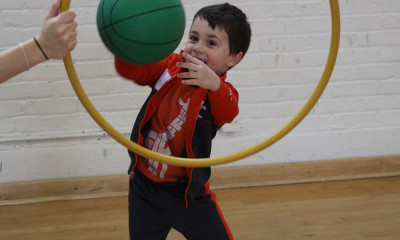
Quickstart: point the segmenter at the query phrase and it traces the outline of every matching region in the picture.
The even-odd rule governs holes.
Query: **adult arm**
[[[67,11],[59,14],[59,9],[61,5],[61,0],[57,0],[52,6],[43,24],[41,32],[36,38],[37,44],[33,38],[0,53],[0,83],[1,83],[33,67],[42,62],[46,61],[46,57],[49,59],[61,59],[71,52],[77,44],[76,33],[77,24],[74,20],[76,15],[73,11]]]

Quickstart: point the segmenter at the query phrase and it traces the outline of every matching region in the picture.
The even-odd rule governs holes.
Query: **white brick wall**
[[[400,2],[396,0],[340,0],[342,31],[340,50],[335,70],[324,94],[316,106],[301,124],[280,141],[269,148],[251,157],[231,164],[236,165],[261,164],[270,163],[400,154]],[[328,0],[289,1],[267,0],[235,1],[229,1],[239,6],[248,14],[253,30],[253,37],[250,49],[244,60],[228,74],[228,80],[238,88],[240,95],[240,114],[233,123],[225,126],[214,141],[213,156],[219,156],[235,152],[253,145],[275,133],[299,111],[315,87],[323,71],[330,43],[330,12]],[[70,86],[62,61],[49,61],[0,85],[0,182],[101,175],[125,173],[129,164],[129,158],[125,149],[105,134],[94,122],[83,108]],[[79,44],[72,54],[79,77],[90,98],[101,113],[116,128],[128,137],[136,115],[148,92],[147,87],[139,87],[118,77],[114,70],[111,54],[106,51],[98,36],[95,21],[98,0],[84,1],[72,0],[71,7],[78,14],[79,32]],[[0,8],[0,51],[36,35],[53,0],[15,0],[2,2]],[[202,6],[225,1],[197,0],[184,0],[189,27],[192,16]]]

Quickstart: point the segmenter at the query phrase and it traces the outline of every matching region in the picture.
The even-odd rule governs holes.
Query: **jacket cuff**
[[[226,85],[224,81],[220,80],[221,81],[220,86],[218,90],[213,92],[209,91],[209,94],[210,100],[216,100],[221,99],[225,97],[233,94],[231,89]]]

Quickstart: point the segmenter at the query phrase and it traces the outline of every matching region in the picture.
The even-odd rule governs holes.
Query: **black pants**
[[[185,194],[187,183],[160,183],[154,182],[147,178],[136,169],[134,177],[130,180],[129,199],[129,221],[130,239],[139,240],[162,240],[166,239],[171,227],[183,234],[187,240],[228,240],[233,238],[224,220],[217,204],[214,193],[201,193],[194,200],[190,202],[188,208],[186,208],[185,199]]]

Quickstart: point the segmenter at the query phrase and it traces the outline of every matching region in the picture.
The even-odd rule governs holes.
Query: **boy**
[[[225,81],[227,71],[238,63],[244,56],[249,46],[251,35],[251,30],[245,14],[235,6],[225,3],[202,8],[194,17],[188,40],[181,54],[174,54],[155,64],[137,66],[115,59],[116,69],[121,76],[132,80],[137,84],[150,86],[152,90],[138,116],[132,131],[131,140],[156,152],[174,156],[192,158],[209,158],[211,150],[211,142],[219,128],[224,124],[232,121],[238,115],[238,94],[235,88]],[[187,168],[168,165],[128,152],[131,158],[130,175],[131,173],[129,196],[129,226],[131,239],[140,240],[151,240],[166,239],[171,227],[180,232],[188,239],[220,240],[233,238],[217,204],[215,195],[209,189],[208,180],[211,172],[210,168]]]

